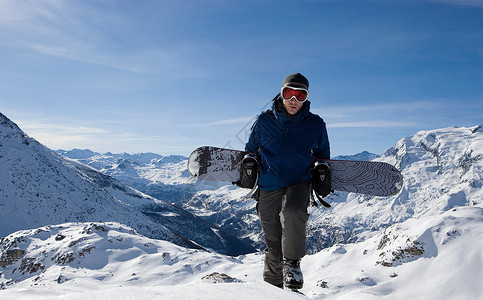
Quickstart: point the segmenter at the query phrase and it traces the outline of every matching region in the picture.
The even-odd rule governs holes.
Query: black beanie
[[[294,73],[287,76],[285,78],[283,82],[283,86],[289,86],[297,88],[301,88],[300,87],[304,88],[308,90],[309,86],[309,83],[307,79],[302,74],[298,73]]]

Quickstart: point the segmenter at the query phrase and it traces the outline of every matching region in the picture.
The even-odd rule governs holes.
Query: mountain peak
[[[8,128],[15,131],[21,131],[19,127],[12,121],[0,112],[0,124],[0,129],[5,130],[3,129],[6,128]],[[2,127],[4,127],[4,128],[1,128]]]
[[[12,121],[7,117],[0,112],[0,141],[2,141],[2,144],[6,143],[12,139],[17,142],[19,142],[23,144],[28,145],[34,140],[29,137]]]
[[[56,152],[66,157],[68,157],[72,159],[86,159],[98,154],[98,153],[92,151],[88,149],[79,149],[75,148],[73,149],[68,151],[64,150],[57,150]]]

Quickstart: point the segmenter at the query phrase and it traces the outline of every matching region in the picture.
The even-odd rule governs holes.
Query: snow
[[[26,250],[25,256],[3,269],[0,278],[6,289],[0,292],[2,299],[63,299],[100,299],[121,297],[125,299],[149,298],[154,299],[246,299],[251,296],[263,299],[299,299],[303,297],[290,291],[276,288],[261,281],[261,274],[263,267],[263,253],[257,253],[236,257],[231,257],[199,250],[187,249],[165,241],[150,239],[136,233],[128,227],[117,223],[70,223],[14,233],[2,241],[2,245],[15,244],[9,248]],[[389,227],[375,236],[361,243],[335,245],[316,254],[307,256],[302,260],[305,282],[302,292],[308,297],[314,299],[369,299],[386,296],[390,299],[477,299],[483,291],[482,277],[483,211],[481,207],[461,207],[438,216],[413,219]],[[23,263],[27,257],[35,257],[34,263],[43,265],[44,271],[30,273]],[[202,278],[215,273],[228,275],[230,279],[211,280]],[[418,249],[422,250],[424,254],[413,256]]]
[[[242,300],[251,299],[303,299],[303,297],[295,294],[291,295],[285,292],[264,286],[244,283],[244,284],[206,285],[200,284],[180,284],[178,289],[167,286],[149,287],[111,288],[103,288],[102,290],[76,291],[67,294],[63,293],[58,293],[51,290],[44,291],[38,294],[33,294],[26,290],[18,293],[6,293],[5,297],[13,297],[9,299],[65,299],[66,297],[73,300],[100,299],[198,299],[214,300],[225,299]]]
[[[0,278],[6,283],[7,289],[3,290],[0,295],[15,297],[40,297],[44,295],[51,299],[67,297],[71,298],[96,299],[106,296],[114,298],[118,296],[130,299],[146,297],[164,299],[191,299],[203,294],[203,299],[218,299],[221,295],[233,300],[248,296],[262,295],[265,299],[273,299],[284,295],[283,291],[259,281],[259,273],[263,258],[259,253],[235,258],[205,251],[182,248],[166,241],[150,239],[136,233],[129,227],[116,223],[70,223],[54,226],[48,226],[34,230],[21,231],[8,236],[2,241],[2,245],[11,245],[11,249],[23,249],[27,254],[3,270]],[[202,278],[217,272],[221,274],[228,273],[240,282],[224,283],[225,279],[213,284],[213,280]],[[35,264],[41,265],[44,270],[40,275],[35,272],[31,274],[23,261],[28,261],[27,256],[35,258]],[[21,281],[12,287],[7,287],[11,281]]]
[[[4,236],[0,241],[0,299],[251,299],[481,299],[483,292],[483,141],[481,125],[469,128],[452,127],[419,132],[403,139],[376,160],[391,163],[401,170],[404,180],[403,192],[393,197],[373,197],[344,193],[335,193],[328,197],[332,209],[310,208],[309,235],[309,253],[301,262],[305,282],[302,295],[274,287],[262,281],[263,251],[231,256],[214,251],[216,245],[228,241],[218,237],[229,230],[238,237],[250,239],[255,246],[262,244],[253,201],[239,202],[246,192],[231,185],[212,186],[195,183],[188,177],[185,157],[161,157],[154,154],[127,155],[99,154],[86,150],[73,152],[75,161],[61,159],[26,135],[6,117],[0,114],[0,230]],[[204,249],[192,249],[157,238],[172,231],[161,231],[156,235],[148,229],[163,222],[167,225],[180,218],[187,221],[176,226],[179,234],[193,245],[200,244],[191,238],[201,235],[199,229],[203,226],[219,239],[204,238],[198,241],[208,243]],[[186,211],[132,189],[118,181],[78,162],[87,163],[106,174],[119,176],[149,191],[155,187],[162,199],[178,204],[184,203],[197,218],[190,216]],[[159,208],[149,213],[160,217],[157,222],[143,214],[148,204]],[[208,223],[219,226],[209,228]]]

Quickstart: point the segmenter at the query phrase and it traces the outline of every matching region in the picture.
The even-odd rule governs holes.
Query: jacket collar
[[[280,95],[274,99],[272,105],[272,110],[274,113],[275,117],[279,122],[284,123],[292,121],[295,122],[304,118],[309,114],[310,106],[310,101],[306,100],[299,112],[293,116],[290,115],[283,106],[283,101]]]

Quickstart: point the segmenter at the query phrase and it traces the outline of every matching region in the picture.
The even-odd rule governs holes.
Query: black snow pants
[[[265,259],[263,277],[265,281],[274,285],[281,286],[283,281],[282,268],[283,257],[294,260],[301,259],[306,253],[306,226],[308,218],[307,208],[309,201],[309,183],[304,182],[281,189],[273,191],[268,191],[260,190],[258,206],[258,213],[261,225],[266,240]]]

